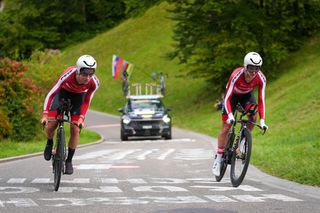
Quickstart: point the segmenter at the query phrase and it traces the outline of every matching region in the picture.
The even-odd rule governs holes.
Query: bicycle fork
[[[243,136],[244,129],[247,129],[246,125],[244,123],[243,125],[240,129],[238,133],[234,144],[233,143],[233,147],[232,150],[236,152],[237,156],[240,158],[242,158],[242,155],[245,151],[245,142],[247,141],[243,140],[244,138],[244,134]]]

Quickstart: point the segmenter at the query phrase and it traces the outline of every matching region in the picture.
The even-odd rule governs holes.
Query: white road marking
[[[202,188],[209,189],[211,191],[232,191],[236,190],[249,191],[264,191],[262,190],[252,186],[246,185],[241,185],[238,187],[230,187],[224,186],[226,187],[220,186],[210,186],[198,185],[194,185],[196,186],[191,186],[189,187],[196,188]]]
[[[266,199],[269,199],[282,201],[286,202],[291,201],[302,201],[302,200],[290,197],[280,194],[263,194],[263,195],[259,197],[260,196],[246,195],[235,195],[231,196],[241,201],[246,202],[265,202]]]
[[[173,204],[214,203],[234,203],[238,202],[257,203],[270,202],[274,200],[280,202],[300,202],[304,200],[297,198],[282,194],[274,194],[260,193],[265,190],[249,185],[242,185],[236,188],[230,186],[230,180],[227,179],[222,182],[215,182],[212,177],[202,178],[172,178],[168,177],[130,178],[125,179],[111,178],[85,178],[61,179],[63,184],[58,190],[59,195],[55,194],[50,198],[40,198],[33,200],[27,197],[27,194],[42,192],[44,186],[38,187],[23,187],[29,180],[26,178],[17,177],[8,179],[6,183],[11,185],[0,187],[0,195],[12,195],[16,198],[3,198],[0,201],[0,209],[12,206],[19,207],[51,206],[60,207],[64,206],[119,205],[129,205],[148,204],[153,205],[157,203],[168,204]],[[86,192],[103,194],[108,196],[83,198],[62,197],[61,194],[75,194],[79,192]],[[36,178],[29,181],[33,184],[52,184],[54,178]],[[143,194],[143,197],[129,197],[119,196],[115,197],[114,194],[124,195],[133,192],[139,192]],[[225,195],[213,193],[208,194],[208,190],[221,193],[232,191],[237,191],[230,195]],[[91,164],[85,169],[92,168],[98,168],[97,164]],[[106,167],[104,163],[101,168],[110,168],[115,165],[109,164]],[[93,184],[97,183],[99,186],[87,187],[88,183]],[[196,187],[198,197],[191,194]],[[182,196],[170,196],[178,193]],[[25,198],[18,198],[19,193]],[[166,196],[151,196],[154,195],[162,195],[165,193]],[[79,185],[68,185],[74,183]],[[240,194],[242,192],[247,194]]]
[[[17,183],[25,183],[23,182],[27,179],[25,178],[11,178],[6,182],[9,183],[14,183],[12,184]]]
[[[174,159],[183,160],[202,160],[211,159],[213,155],[213,150],[208,150],[200,148],[198,149],[184,149],[177,151],[176,155],[175,155]]]
[[[125,150],[112,155],[113,156],[108,156],[108,159],[113,160],[119,160],[123,159],[128,155],[133,153],[137,151],[141,151],[141,149],[135,149],[131,150]],[[106,158],[105,156],[104,158]]]
[[[5,207],[5,203],[7,206],[8,204],[13,205],[17,207],[34,207],[39,205],[32,200],[33,199],[27,198],[9,198],[9,200],[7,201],[1,201],[0,199],[0,207]]]
[[[155,196],[133,197],[123,197],[125,196],[117,197],[113,196],[107,197],[91,197],[87,198],[73,197],[61,197],[62,192],[60,190],[72,191],[79,190],[77,187],[66,189],[66,187],[61,187],[58,192],[60,197],[43,198],[39,198],[35,201],[29,198],[8,198],[8,200],[0,200],[0,209],[3,208],[15,206],[16,207],[34,207],[41,206],[58,207],[97,206],[99,205],[104,206],[117,206],[122,205],[122,206],[147,204],[154,205],[157,203],[166,204],[186,204],[207,203],[211,202],[222,203],[240,202],[255,203],[267,202],[269,198],[278,201],[289,202],[296,202],[302,200],[279,194],[264,194],[256,199],[250,195],[238,195],[230,197],[222,195],[204,195],[203,197],[195,196]],[[81,190],[86,191],[92,192],[91,189],[82,188]],[[107,188],[101,189],[94,189],[97,190],[106,190],[112,191],[112,188],[107,189]],[[115,187],[113,191],[118,191]]]
[[[121,189],[116,186],[100,186],[99,188],[95,188],[79,187],[59,187],[59,189],[58,193],[72,193],[76,191],[94,192],[95,193],[119,193],[124,192]]]
[[[134,179],[119,180],[116,178],[101,178],[101,183],[108,184],[119,184],[121,182],[127,182],[133,184],[146,184],[148,183],[144,180],[140,178]]]
[[[134,187],[133,190],[139,192],[187,192],[188,190],[184,188],[175,186],[166,186],[160,185],[162,186],[142,186]]]
[[[41,191],[37,188],[29,187],[0,187],[0,194],[20,194],[33,193],[39,191]]]
[[[138,155],[136,158],[139,160],[145,160],[147,155],[148,155],[155,151],[158,151],[160,149],[151,149],[153,150],[148,150],[143,153]]]
[[[230,202],[238,202],[235,200],[230,198],[223,195],[206,195],[208,196],[204,196],[211,200],[215,202],[221,203]]]
[[[116,149],[102,150],[94,152],[91,152],[80,155],[74,157],[74,160],[78,160],[97,159],[101,158],[101,160],[117,161],[124,160],[144,160],[148,159],[165,160],[170,154],[174,160],[188,160],[192,161],[212,159],[213,157],[213,150],[207,149],[197,148],[199,149],[182,149],[178,150],[174,149],[165,150],[157,149],[151,149],[147,150],[141,149]]]
[[[136,165],[126,165],[108,164],[80,164],[76,165],[73,165],[74,169],[81,170],[98,170],[115,169],[133,169],[140,168],[140,166]]]
[[[169,149],[168,151],[160,155],[157,159],[160,160],[166,160],[164,159],[176,150],[174,149]]]
[[[75,178],[71,180],[67,180],[63,179],[60,181],[63,183],[82,184],[86,184],[90,183],[90,178]],[[36,178],[30,183],[37,184],[42,184],[53,183],[53,179],[47,178]]]

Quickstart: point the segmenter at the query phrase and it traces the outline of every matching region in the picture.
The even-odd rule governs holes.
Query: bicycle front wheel
[[[60,185],[61,177],[63,171],[64,161],[64,153],[65,135],[64,130],[63,128],[59,128],[57,134],[57,141],[56,152],[54,156],[54,160],[53,165],[54,169],[54,190],[57,191],[58,191]]]
[[[232,155],[231,162],[231,169],[230,174],[231,182],[234,187],[238,187],[242,182],[246,174],[249,164],[251,155],[252,143],[252,139],[251,132],[247,129],[243,129],[242,134],[240,141],[237,141],[237,146],[234,151]]]

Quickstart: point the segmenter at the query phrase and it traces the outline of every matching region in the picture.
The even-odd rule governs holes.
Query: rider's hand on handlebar
[[[84,124],[84,119],[80,117],[76,123],[76,124],[81,130],[83,128]]]
[[[47,115],[43,115],[43,116],[40,122],[42,126],[43,124],[43,126],[47,125],[48,121],[48,116]]]
[[[235,119],[232,113],[229,113],[228,115],[228,119],[226,121],[227,124],[231,124],[235,122]]]
[[[263,129],[265,130],[263,131],[267,131],[268,129],[268,127],[265,123],[264,119],[260,119],[260,125],[262,128]]]

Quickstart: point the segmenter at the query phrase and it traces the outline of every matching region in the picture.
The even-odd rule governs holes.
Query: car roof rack
[[[144,94],[143,92],[141,83],[134,83],[130,85],[132,86],[128,86],[126,97],[128,98],[132,98],[133,96],[137,97],[140,96],[141,98],[147,96],[155,98],[163,98],[164,96],[164,89],[161,88],[161,86],[155,83],[145,83],[144,88]],[[132,88],[135,92],[134,94],[131,90],[132,90]]]

